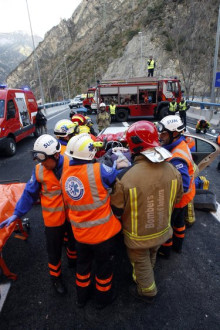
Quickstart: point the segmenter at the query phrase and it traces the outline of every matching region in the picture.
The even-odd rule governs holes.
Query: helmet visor
[[[48,155],[44,152],[34,151],[33,149],[32,153],[33,157],[33,160],[38,160],[36,161],[42,162],[46,160],[47,158],[48,160]]]
[[[156,128],[157,126],[157,131],[160,133],[164,132],[162,131],[167,131],[167,130],[164,125],[163,123],[159,122],[158,124],[157,122]]]

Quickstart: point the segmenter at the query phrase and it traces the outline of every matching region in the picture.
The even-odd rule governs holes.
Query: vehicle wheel
[[[41,135],[40,132],[41,134],[40,129],[39,127],[35,127],[35,130],[33,134],[35,135],[33,136],[37,138]]]
[[[15,155],[16,151],[16,143],[14,139],[10,137],[8,138],[7,139],[5,150],[5,152],[7,156],[11,156]]]
[[[158,116],[159,120],[161,120],[162,119],[168,115],[168,107],[164,107],[160,109]]]
[[[127,121],[128,117],[128,111],[125,109],[118,109],[116,112],[116,121],[123,122],[123,121]]]

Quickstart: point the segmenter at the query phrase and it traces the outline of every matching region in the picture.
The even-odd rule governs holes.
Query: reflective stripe
[[[104,280],[100,279],[97,278],[97,276],[95,277],[96,281],[100,284],[105,284],[109,283],[112,279],[113,277],[113,273],[110,277]]]
[[[49,192],[43,178],[43,166],[44,165],[40,164],[39,169],[39,180],[43,187],[43,190],[41,190],[42,195],[46,196],[47,197],[51,197],[56,196],[61,194],[61,189],[59,189],[52,191]]]
[[[54,272],[50,270],[50,272],[49,270],[50,275],[57,277],[59,277],[61,274],[61,270],[60,268],[59,272]]]
[[[99,291],[105,292],[110,290],[112,285],[111,284],[108,286],[104,287],[100,286],[96,283],[96,289]]]
[[[178,237],[179,238],[184,238],[185,236],[185,234],[178,234],[174,232],[174,236]]]
[[[180,228],[174,227],[172,228],[176,231],[180,231],[178,232],[183,231],[185,230],[185,226],[181,227],[178,227]]]
[[[76,285],[82,287],[88,287],[90,285],[91,281],[90,279],[88,282],[81,282],[76,279]]]
[[[91,275],[91,273],[89,273],[85,275],[81,275],[77,273],[76,274],[77,278],[80,280],[82,280],[89,279]]]
[[[109,195],[108,195],[104,198],[106,199],[100,200],[92,204],[80,205],[72,205],[68,203],[67,206],[70,210],[77,211],[82,211],[93,210],[99,208],[99,207],[104,205],[109,197]]]
[[[185,156],[191,163],[193,167],[193,163],[191,155],[190,157],[191,153],[189,151],[189,154],[188,154],[181,149],[176,148],[176,150],[175,148],[172,152],[172,154],[177,152],[183,155],[184,156]]]
[[[58,264],[56,266],[49,263],[48,264],[49,268],[55,270],[56,272],[61,265],[61,259]]]
[[[87,164],[87,172],[90,188],[91,193],[94,203],[99,202],[100,200],[97,187],[96,184],[95,176],[94,172],[94,168],[93,164]]]
[[[150,287],[146,288],[141,288],[141,291],[144,292],[148,292],[153,291],[156,287],[155,280],[152,285]]]
[[[138,214],[137,205],[137,192],[136,188],[132,188],[130,189],[129,190],[130,198],[131,216],[132,234],[137,235],[137,218]]]
[[[78,228],[89,228],[97,226],[103,224],[107,223],[110,219],[113,214],[112,211],[111,211],[109,215],[107,217],[92,221],[90,220],[91,221],[80,222],[82,223],[74,222],[76,221],[70,219],[71,224],[75,227]]]
[[[143,240],[147,240],[159,237],[163,235],[169,230],[170,226],[170,223],[164,230],[158,233],[155,233],[150,235],[140,236],[133,234],[132,234],[126,230],[124,229],[123,228],[123,233],[131,239],[133,239],[139,241]]]
[[[49,191],[44,192],[44,191],[41,192],[42,194],[43,195],[50,198],[50,197],[57,196],[61,195],[61,188],[60,190],[56,190],[48,192]]]
[[[176,196],[177,186],[177,179],[173,180],[172,179],[171,186],[170,196],[169,205],[169,227],[170,225],[171,220],[171,216],[173,209],[174,201]]]
[[[134,281],[135,282],[136,282],[136,278],[135,267],[135,263],[131,262],[133,268],[132,277]]]
[[[53,208],[42,206],[42,210],[48,212],[61,212],[65,210],[64,206],[60,206],[55,208]]]

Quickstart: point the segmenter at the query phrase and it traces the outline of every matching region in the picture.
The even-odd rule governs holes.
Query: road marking
[[[205,133],[204,135],[208,135],[212,137],[216,137],[217,136],[209,133]],[[187,125],[187,128],[189,128],[195,131],[196,129]]]
[[[126,122],[122,122],[122,123],[125,127],[129,127],[130,125]]]
[[[218,221],[220,222],[220,205],[217,201],[217,211],[215,212],[211,212],[211,213],[217,220]]]
[[[58,116],[64,112],[65,112],[69,109],[64,109],[66,110],[59,111],[59,113],[53,116],[48,118],[48,120],[50,120]]]
[[[0,312],[1,312],[4,302],[6,298],[11,285],[11,282],[6,282],[8,283],[1,284],[0,287]]]

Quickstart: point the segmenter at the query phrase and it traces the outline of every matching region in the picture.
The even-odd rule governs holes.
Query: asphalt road
[[[35,205],[27,215],[31,223],[29,237],[27,242],[11,237],[3,250],[4,257],[11,271],[17,273],[19,279],[12,284],[0,315],[0,329],[93,329],[124,329],[128,330],[139,329],[179,329],[205,329],[216,330],[220,328],[219,299],[220,294],[219,277],[220,270],[219,261],[219,244],[220,224],[216,216],[206,212],[196,211],[196,222],[192,228],[187,229],[182,255],[173,253],[169,260],[158,259],[155,270],[156,281],[159,291],[158,296],[153,304],[149,305],[139,301],[129,295],[128,288],[132,282],[130,265],[127,258],[121,237],[118,242],[118,255],[115,261],[115,282],[119,297],[112,304],[101,311],[94,309],[93,298],[83,310],[75,307],[76,294],[74,282],[75,278],[74,269],[69,269],[64,251],[62,267],[64,280],[68,289],[68,294],[63,297],[57,296],[53,291],[48,273],[43,221],[40,205]],[[0,157],[0,181],[17,179],[24,183],[29,179],[34,165],[29,150],[33,149],[34,138],[29,137],[18,144],[17,153],[13,158]],[[210,190],[216,193],[217,202],[220,202],[220,186],[219,173],[216,169],[218,159],[202,172],[210,181]],[[58,120],[68,117],[69,110],[59,114],[49,115],[48,122],[49,133],[53,133],[53,127]]]

